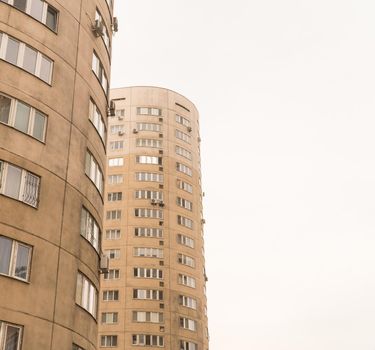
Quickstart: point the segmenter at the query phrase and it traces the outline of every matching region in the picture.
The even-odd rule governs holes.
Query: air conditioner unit
[[[118,19],[117,17],[113,17],[113,19],[112,28],[114,32],[118,32]]]
[[[202,218],[201,223],[204,224],[206,223],[204,218],[203,220]]]
[[[109,266],[109,260],[108,256],[104,255],[101,255],[100,260],[100,273],[104,273],[108,272]]]
[[[151,199],[151,205],[157,205],[157,201],[155,199]]]
[[[160,207],[164,207],[165,205],[163,201],[161,199],[158,204],[159,204]]]
[[[123,136],[124,135],[124,131],[119,131],[118,134],[119,136]]]
[[[187,127],[188,132],[191,132],[192,131],[192,127],[188,126],[190,127]]]
[[[135,127],[133,130],[134,135],[135,134],[139,133],[138,132],[138,131]]]
[[[97,19],[97,21],[96,19],[92,28],[92,30],[97,37],[105,35],[104,34],[104,25],[101,20]]]

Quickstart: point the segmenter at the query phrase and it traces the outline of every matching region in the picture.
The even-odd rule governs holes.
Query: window
[[[112,134],[116,134],[124,132],[124,126],[122,125],[112,125],[110,128],[110,133]]]
[[[108,178],[108,183],[111,184],[118,184],[123,182],[123,175],[117,174],[113,175],[109,175]]]
[[[177,186],[178,188],[183,190],[189,193],[192,193],[193,192],[193,188],[192,185],[182,180],[178,179],[177,182]]]
[[[99,190],[100,194],[103,194],[103,174],[101,169],[100,168],[98,163],[91,153],[87,150],[86,153],[85,169],[85,173],[95,185],[95,187]]]
[[[20,101],[2,94],[0,92],[0,122],[5,124],[31,136],[43,142],[45,138],[45,133],[47,118],[43,113],[28,105],[27,105]]]
[[[163,277],[163,271],[159,269],[151,268],[143,268],[137,267],[133,269],[134,277],[139,278],[162,279]]]
[[[103,142],[104,144],[105,142],[105,137],[106,133],[104,120],[102,115],[99,109],[92,99],[90,99],[89,104],[89,119],[94,126]]]
[[[105,290],[107,291],[103,291],[103,301],[118,301],[119,299],[119,291],[117,290]]]
[[[133,321],[136,322],[143,322],[158,323],[162,323],[163,321],[163,313],[158,312],[138,311],[133,311]]]
[[[191,267],[195,268],[195,259],[189,256],[182,254],[178,254],[178,262],[181,264]]]
[[[136,140],[136,146],[139,147],[146,147],[157,148],[161,148],[162,146],[162,141],[158,139],[145,139],[141,138]]]
[[[190,211],[192,211],[192,202],[183,198],[179,197],[177,197],[177,205]]]
[[[78,272],[77,276],[76,299],[76,303],[87,311],[96,319],[97,307],[97,291],[93,283],[84,275],[80,272]]]
[[[148,199],[163,200],[163,192],[159,191],[143,190],[136,190],[135,193],[135,198],[138,199]]]
[[[194,248],[194,239],[191,238],[185,235],[179,234],[178,233],[177,238],[178,243],[186,246],[192,248]]]
[[[192,160],[192,153],[186,149],[182,147],[178,146],[176,146],[175,150],[177,155],[179,155],[189,160]]]
[[[57,25],[58,11],[46,2],[42,0],[0,0],[1,1],[13,6],[19,10],[26,13],[38,21],[44,24],[52,30],[56,32],[57,30]]]
[[[154,173],[144,172],[137,172],[136,175],[136,180],[139,181],[157,182],[162,183],[164,179],[164,178],[163,174]]]
[[[118,322],[118,313],[116,312],[103,312],[101,315],[101,322],[104,324],[113,324]]]
[[[135,215],[136,217],[151,218],[163,219],[163,211],[159,209],[138,208],[137,208],[135,210]]]
[[[123,141],[114,141],[110,142],[110,149],[113,150],[119,150],[123,149],[124,143]]]
[[[86,208],[82,207],[81,214],[81,234],[94,248],[97,252],[99,249],[99,244],[101,232],[98,224],[94,218]]]
[[[106,25],[98,9],[96,9],[95,17],[95,21],[96,20],[100,21],[103,25],[103,35],[101,36],[108,52],[110,51],[110,38],[108,30]]]
[[[182,295],[179,295],[179,304],[186,307],[197,310],[197,302],[194,298]]]
[[[121,233],[120,229],[108,229],[110,230],[106,230],[106,239],[111,240],[116,240],[121,238]]]
[[[189,167],[181,163],[177,162],[176,165],[176,167],[177,171],[181,172],[191,177],[192,175],[192,169]]]
[[[162,157],[152,156],[136,156],[136,162],[139,164],[150,164],[161,165],[162,163]]]
[[[137,130],[140,131],[145,131],[160,132],[161,130],[161,126],[160,124],[152,123],[137,123]]]
[[[106,212],[106,219],[109,220],[117,220],[121,219],[121,210],[110,210]]]
[[[117,335],[102,335],[101,338],[101,347],[116,347],[118,343],[117,340]]]
[[[0,235],[0,274],[6,275],[11,277],[25,281],[29,280],[30,269],[32,248],[28,245]]]
[[[107,249],[109,250],[105,250],[105,255],[110,259],[119,259],[120,257],[120,249]]]
[[[40,177],[29,172],[23,169],[6,162],[0,160],[0,193],[11,198],[24,202],[24,203],[36,208],[39,201],[39,197]]]
[[[124,117],[125,115],[125,109],[118,109],[120,110],[116,110],[115,113],[117,117]]]
[[[162,238],[163,236],[163,230],[159,228],[141,227],[136,227],[134,233],[136,237],[147,237]]]
[[[104,274],[104,280],[120,279],[120,273],[119,269],[109,269],[107,273],[106,271]]]
[[[193,288],[197,287],[196,286],[196,281],[193,277],[181,274],[179,274],[178,277],[178,283],[182,285],[183,285]]]
[[[163,292],[162,290],[142,289],[133,289],[133,297],[134,299],[149,300],[157,300],[162,301],[163,299]]]
[[[104,68],[98,56],[94,50],[93,54],[92,65],[92,70],[95,74],[99,81],[106,95],[108,95],[109,87],[107,76],[104,70]]]
[[[187,127],[190,127],[191,125],[190,121],[186,118],[182,116],[176,114],[175,119],[176,122]]]
[[[197,329],[197,322],[194,320],[184,317],[180,317],[180,327],[193,331],[196,331]]]
[[[132,345],[143,346],[163,347],[164,347],[164,338],[163,336],[144,334],[133,334],[132,337]]]
[[[22,341],[22,336],[23,328],[22,326],[9,323],[2,321],[0,321],[0,349],[3,350],[20,350]]]
[[[113,158],[109,159],[108,164],[109,162],[109,167],[123,166],[124,164],[124,159],[121,157],[117,158]]]
[[[157,116],[161,116],[161,109],[156,108],[142,107],[137,107],[137,114],[140,115],[146,115]]]
[[[122,192],[109,192],[108,195],[108,201],[121,201],[122,199]]]
[[[193,228],[193,221],[191,219],[184,217],[180,215],[177,215],[177,223],[180,225],[188,228],[191,229]]]
[[[0,58],[12,64],[24,69],[49,84],[51,84],[53,61],[34,49],[28,46],[24,43],[4,33],[0,33],[0,54]]]
[[[177,139],[181,140],[189,144],[191,144],[191,136],[177,129],[175,131],[175,135]]]
[[[195,343],[194,343],[187,341],[181,340],[180,343],[180,349],[178,350],[198,350],[198,345]]]
[[[136,247],[135,249],[134,247],[134,256],[141,257],[148,257],[163,258],[163,249],[153,248],[140,247]]]
[[[73,343],[72,346],[72,350],[85,350],[83,348]]]

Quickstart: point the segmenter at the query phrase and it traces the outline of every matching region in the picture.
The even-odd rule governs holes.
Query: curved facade
[[[105,201],[105,218],[103,240],[103,250],[110,260],[108,272],[104,275],[101,285],[100,308],[99,347],[116,347],[120,349],[134,349],[142,347],[161,347],[172,350],[208,350],[208,341],[205,288],[206,281],[204,255],[201,179],[200,171],[199,130],[198,112],[193,103],[177,93],[166,89],[154,87],[132,87],[111,90],[111,97],[116,105],[116,117],[109,118],[107,178]]]
[[[103,203],[103,183],[106,159],[105,150],[112,12],[111,3],[105,0],[47,0],[0,0],[0,246],[0,349],[77,349],[96,349],[97,329],[97,303],[99,287],[99,264]]]

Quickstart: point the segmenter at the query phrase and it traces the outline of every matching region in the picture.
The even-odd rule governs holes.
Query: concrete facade
[[[0,225],[0,274],[0,349],[47,350],[71,350],[74,343],[81,349],[97,349],[97,319],[95,294],[99,291],[99,267],[100,245],[94,247],[89,224],[82,228],[82,207],[87,210],[98,226],[102,229],[103,195],[99,190],[100,172],[105,176],[106,153],[105,146],[106,139],[100,135],[94,123],[89,120],[91,98],[102,115],[104,126],[107,120],[108,95],[92,68],[93,54],[95,50],[109,79],[110,69],[110,45],[108,50],[102,37],[95,35],[92,29],[98,10],[111,38],[112,9],[106,0],[70,0],[26,1],[0,0]],[[99,167],[96,184],[85,165],[88,150]],[[44,115],[44,132],[36,139],[32,134],[38,134],[37,115]],[[22,129],[22,108],[31,108],[26,129]],[[26,247],[29,260],[21,265],[21,247]],[[27,270],[27,276],[19,274],[13,267],[18,265]],[[12,171],[21,173],[21,184],[11,177]],[[77,289],[78,276],[84,276],[84,287]],[[18,53],[9,44],[17,41]],[[22,193],[16,196],[14,186],[18,186]],[[10,256],[5,255],[9,244],[12,248]],[[50,67],[50,75],[47,79],[45,70]],[[15,51],[18,61],[11,61]],[[6,105],[12,101],[10,111]],[[35,182],[30,186],[29,178]]]
[[[130,87],[111,90],[111,99],[116,103],[116,116],[109,118],[108,133],[108,151],[103,241],[103,252],[110,257],[108,274],[102,276],[100,302],[99,348],[111,346],[121,349],[134,349],[142,347],[162,348],[170,350],[208,350],[208,338],[205,287],[206,281],[204,249],[200,160],[199,114],[193,103],[176,92],[156,87]],[[160,217],[143,217],[162,214]]]

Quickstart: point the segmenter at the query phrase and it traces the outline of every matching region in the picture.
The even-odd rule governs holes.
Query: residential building
[[[116,105],[115,115],[109,119],[106,190],[105,195],[105,217],[103,239],[103,252],[109,257],[109,269],[102,279],[100,295],[98,348],[138,349],[142,347],[162,348],[170,350],[208,350],[208,341],[205,286],[207,278],[205,272],[200,155],[199,116],[195,105],[180,94],[167,89],[155,87],[131,87],[111,90],[111,99]]]
[[[47,350],[96,349],[98,315],[97,304],[99,293],[99,269],[106,156],[105,152],[112,27],[112,1],[106,0],[21,0],[0,0],[0,7],[0,350]]]

